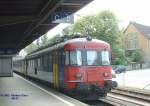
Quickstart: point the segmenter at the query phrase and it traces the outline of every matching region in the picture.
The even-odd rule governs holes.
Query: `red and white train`
[[[116,82],[112,81],[112,71],[111,73],[112,68],[110,62],[110,45],[102,40],[92,39],[88,37],[89,38],[76,38],[61,42],[54,45],[48,46],[40,50],[31,53],[21,60],[14,61],[14,70],[17,72],[30,77],[49,83],[56,89],[64,92],[76,98],[84,100],[85,99],[96,99],[100,97],[106,96],[107,93],[111,90],[113,86]]]

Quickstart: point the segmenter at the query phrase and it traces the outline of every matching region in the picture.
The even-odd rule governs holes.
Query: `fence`
[[[131,63],[130,65],[126,66],[127,70],[130,70],[128,71],[133,70],[143,69],[150,68],[150,64],[148,63]]]
[[[150,63],[131,63],[130,65],[126,66],[125,66],[128,71],[134,70],[143,69],[150,68]],[[112,67],[121,66],[119,65],[113,65]]]

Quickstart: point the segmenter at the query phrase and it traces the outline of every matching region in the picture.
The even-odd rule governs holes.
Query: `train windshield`
[[[81,53],[82,55],[81,51],[77,51],[79,50],[75,51],[70,51],[70,55],[69,57],[69,53],[68,52],[68,56],[65,57],[68,57],[68,59],[66,59],[66,61],[70,61],[70,65],[81,66],[82,64],[82,57]],[[69,58],[70,57],[70,60]],[[69,63],[68,62],[68,64],[69,64]]]
[[[96,51],[87,51],[87,65],[98,65],[98,52]]]
[[[103,51],[101,51],[102,63],[102,65],[110,65],[109,52],[105,50]]]
[[[101,51],[98,51],[90,50],[88,51],[87,52],[87,57],[86,55],[87,59],[87,65],[95,65],[93,66],[97,65],[95,66],[100,65],[110,65],[109,54],[109,52],[105,50]]]
[[[75,51],[66,51],[66,63],[65,61],[66,65],[80,66],[84,65],[85,67],[85,65],[90,66],[95,66],[106,65],[110,65],[109,55],[109,51],[103,50],[102,51],[90,50],[83,51],[77,50],[73,50]]]

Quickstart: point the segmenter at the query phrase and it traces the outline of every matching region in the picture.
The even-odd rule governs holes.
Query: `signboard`
[[[73,24],[74,22],[74,15],[70,12],[56,12],[52,14],[51,17],[52,23],[69,23]]]

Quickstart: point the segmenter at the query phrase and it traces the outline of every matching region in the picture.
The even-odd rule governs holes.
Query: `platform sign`
[[[73,24],[74,22],[74,15],[70,12],[56,12],[54,13],[53,13],[51,17],[52,23],[69,23]]]

